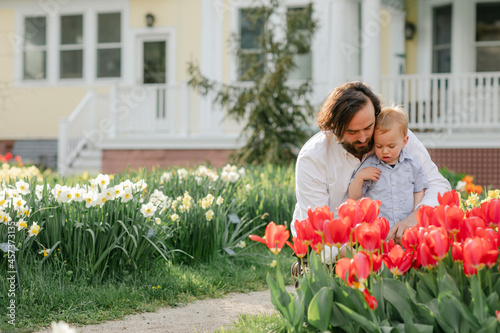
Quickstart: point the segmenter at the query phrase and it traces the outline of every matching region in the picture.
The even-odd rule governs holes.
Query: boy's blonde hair
[[[388,132],[393,126],[398,126],[401,133],[403,137],[407,137],[408,125],[408,117],[406,113],[402,107],[398,106],[392,106],[390,107],[384,107],[379,114],[376,119],[376,124],[375,129],[380,131],[382,134]]]

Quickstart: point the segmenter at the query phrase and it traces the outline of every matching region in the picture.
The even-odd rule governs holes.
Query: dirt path
[[[162,308],[156,312],[139,314],[127,316],[124,320],[111,321],[95,325],[90,325],[77,328],[77,332],[82,333],[100,332],[113,333],[134,332],[190,333],[213,332],[219,329],[223,326],[230,326],[238,317],[240,313],[250,314],[271,313],[276,311],[270,300],[270,290],[258,292],[253,292],[245,294],[239,294],[233,293],[223,298],[217,299],[209,299],[189,304],[185,306],[174,308]],[[294,291],[294,289],[291,285],[287,290]],[[41,333],[51,332],[48,330],[38,332]]]

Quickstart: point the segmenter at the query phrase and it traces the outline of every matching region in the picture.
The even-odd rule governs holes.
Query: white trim
[[[207,149],[237,149],[243,146],[243,144],[239,142],[239,134],[227,134],[223,135],[191,135],[188,137],[184,137],[180,141],[178,135],[165,135],[147,139],[135,138],[116,140],[106,140],[99,144],[99,148],[105,150],[116,150],[139,149],[143,150],[152,149],[170,149],[175,150],[184,149],[188,150]]]
[[[119,81],[128,76],[127,71],[129,70],[124,64],[127,56],[126,47],[127,23],[129,19],[129,0],[108,0],[104,2],[99,0],[73,1],[42,1],[26,0],[24,1],[5,1],[0,7],[15,8],[15,18],[14,35],[10,36],[14,44],[14,85],[18,87],[75,85],[76,86],[95,84],[106,84]],[[97,14],[104,12],[120,12],[122,22],[122,70],[120,78],[109,78],[97,79],[96,64],[96,54]],[[73,14],[83,14],[84,26],[84,52],[83,79],[59,79],[60,23],[60,16]],[[23,80],[23,46],[22,41],[24,33],[23,26],[23,19],[27,16],[45,16],[47,20],[47,70],[46,81]]]

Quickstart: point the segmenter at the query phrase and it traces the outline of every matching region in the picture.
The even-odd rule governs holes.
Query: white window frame
[[[22,33],[23,37],[26,31],[25,19],[30,17],[35,18],[41,17],[45,18],[45,45],[41,46],[37,46],[27,45],[24,42],[24,37],[22,40],[21,52],[20,57],[21,66],[22,66],[21,78],[23,81],[37,83],[42,83],[47,81],[48,73],[48,64],[49,60],[48,53],[48,18],[44,15],[36,15],[30,16],[28,15],[23,17],[22,22]],[[45,51],[45,74],[44,78],[40,79],[30,79],[24,78],[25,69],[24,66],[24,53],[27,51]]]
[[[477,4],[480,3],[495,3],[500,4],[500,1],[496,0],[482,0],[480,1],[476,1],[475,0],[473,10],[474,16],[474,50],[473,54],[474,58],[473,61],[474,71],[476,71],[477,67],[477,48],[480,47],[488,47],[492,46],[495,47],[499,47],[500,45],[500,40],[496,41],[476,41],[475,37],[476,33],[477,25]]]
[[[57,38],[58,42],[57,56],[58,60],[57,73],[58,73],[57,77],[59,82],[77,82],[85,79],[86,61],[86,57],[88,53],[86,49],[86,40],[88,39],[87,34],[87,18],[85,13],[73,12],[75,13],[65,13],[58,16],[58,34]],[[61,21],[64,16],[82,16],[82,44],[67,44],[63,45],[61,39]],[[77,51],[82,50],[82,78],[61,78],[61,52],[66,51]]]
[[[125,81],[129,83],[132,79],[133,69],[129,69],[127,65],[132,59],[130,39],[126,39],[129,19],[129,0],[108,0],[104,3],[100,0],[87,0],[83,2],[68,1],[58,6],[41,6],[38,1],[30,2],[16,8],[14,34],[7,37],[11,40],[14,50],[14,85],[22,87],[41,86],[76,86],[98,84],[108,85]],[[84,18],[84,48],[83,79],[59,79],[60,16],[82,14]],[[110,78],[97,78],[97,14],[108,13],[121,13],[121,76]],[[23,53],[24,17],[45,16],[47,20],[47,72],[45,80],[25,80],[23,74]],[[13,2],[12,6],[18,4]]]
[[[123,50],[124,36],[123,30],[124,31],[123,21],[124,19],[122,11],[105,10],[107,11],[100,11],[96,12],[96,39],[95,60],[96,58],[95,67],[95,79],[98,80],[121,79],[123,76],[124,67],[123,64],[123,56],[124,54]],[[101,14],[113,14],[118,12],[120,15],[120,42],[110,43],[99,43],[98,38],[98,16]],[[109,49],[113,49],[119,47],[121,56],[120,67],[120,76],[116,77],[98,77],[98,59],[97,54],[99,50]]]

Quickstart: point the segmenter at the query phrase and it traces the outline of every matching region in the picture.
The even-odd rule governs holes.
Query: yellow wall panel
[[[14,77],[14,44],[15,40],[13,32],[15,15],[15,11],[7,9],[8,10],[0,10],[0,90],[0,112],[1,110],[1,99],[5,97],[2,91],[4,87],[12,84]]]
[[[418,33],[416,33],[412,40],[406,40],[406,66],[406,74],[417,74],[417,59]],[[417,0],[405,0],[406,9],[407,13],[407,17],[406,21],[414,24],[417,28],[416,31],[418,31],[418,25],[417,27],[418,18],[418,5]]]

